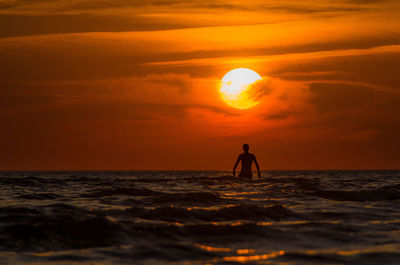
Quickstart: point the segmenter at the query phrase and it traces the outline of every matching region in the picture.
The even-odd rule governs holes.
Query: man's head
[[[243,150],[246,152],[250,151],[249,150],[249,145],[247,144],[243,144]]]

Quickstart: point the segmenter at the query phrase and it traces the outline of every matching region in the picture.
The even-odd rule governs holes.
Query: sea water
[[[263,172],[262,179],[246,180],[231,177],[228,172],[170,172],[143,171],[136,172],[0,172],[0,263],[7,264],[247,264],[400,264],[400,171],[279,171]]]

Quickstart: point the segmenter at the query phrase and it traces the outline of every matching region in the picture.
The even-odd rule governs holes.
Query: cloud
[[[320,19],[322,14],[325,18],[340,17],[344,14],[357,14],[361,16],[368,14],[381,15],[399,8],[394,2],[386,1],[385,6],[376,4],[371,1],[362,5],[348,1],[301,1],[263,1],[262,5],[258,0],[239,4],[235,1],[201,1],[171,0],[161,1],[157,0],[147,1],[97,1],[89,0],[53,1],[40,0],[36,1],[17,0],[6,1],[2,0],[0,4],[0,38],[4,37],[46,34],[93,32],[157,31],[182,28],[213,27],[278,23],[293,21],[302,21],[312,19]]]
[[[22,36],[48,34],[73,33],[96,32],[113,32],[136,31],[142,31],[163,30],[198,27],[198,24],[185,23],[181,21],[172,20],[167,18],[155,18],[131,15],[115,15],[111,14],[107,15],[97,14],[64,14],[42,15],[0,15],[0,38]]]
[[[364,49],[384,45],[391,45],[400,43],[394,27],[399,20],[393,17],[383,21],[375,17],[368,18],[362,17],[329,19],[322,21],[306,20],[299,25],[296,21],[263,25],[198,28],[144,32],[59,34],[37,36],[6,38],[0,39],[0,76],[2,80],[49,80],[72,79],[93,79],[140,75],[154,72],[158,73],[175,72],[195,75],[215,73],[227,65],[250,64],[254,58],[256,64],[263,64],[280,59],[271,55],[287,55],[281,59],[294,61],[300,57],[294,53],[304,54],[311,51],[321,51],[315,56],[326,56],[321,52],[332,51],[337,55],[346,53],[345,49]],[[334,30],[339,30],[340,34],[330,34]],[[85,15],[78,19],[86,20]],[[207,72],[206,67],[213,68]],[[116,25],[123,22],[117,20]],[[260,34],[267,31],[270,34]],[[76,25],[83,24],[76,21]]]
[[[374,141],[375,137],[385,134],[400,130],[400,119],[397,114],[400,112],[400,94],[386,91],[379,91],[366,87],[341,83],[332,84],[330,83],[316,82],[311,84],[310,89],[311,94],[308,103],[315,109],[316,113],[308,112],[304,112],[296,116],[302,121],[293,125],[298,128],[320,133],[320,137],[329,137],[329,141],[336,141],[346,139],[354,139],[364,140],[368,139]]]
[[[380,90],[399,90],[400,82],[396,69],[400,68],[400,48],[392,49],[372,50],[363,54],[353,54],[334,56],[304,60],[300,63],[296,62],[286,62],[269,74],[275,77],[287,80],[310,82],[317,81],[324,82],[333,82],[357,84]]]
[[[345,84],[313,83],[310,86],[310,91],[312,95],[311,103],[315,106],[320,114],[324,114],[330,112],[346,112],[352,109],[358,109],[367,105],[371,104],[376,97],[376,92],[369,88]]]
[[[111,1],[77,0],[57,2],[44,0],[34,1],[21,0],[17,1],[7,1],[7,0],[0,3],[2,8],[14,8],[35,9],[36,6],[46,10],[73,10],[77,11],[88,10],[106,9],[127,8],[147,8],[170,7],[170,9],[183,8],[204,8],[208,9],[243,10],[255,10],[266,9],[283,10],[287,12],[303,12],[307,13],[314,12],[323,12],[328,10],[333,11],[342,10],[348,10],[349,6],[343,6],[343,3],[357,3],[361,1],[342,1],[342,4],[338,1],[320,1],[317,3],[314,1],[304,1],[300,3],[297,1],[287,1],[283,4],[282,1],[273,1],[275,0],[263,1],[263,5],[256,1],[251,1],[244,4],[243,3],[239,4],[235,1],[223,0],[206,1],[170,0],[152,0],[148,1],[132,0],[124,0],[126,1],[115,0]],[[363,3],[372,3],[376,1],[363,1]]]
[[[249,98],[255,100],[253,101],[257,101],[262,100],[262,98],[270,94],[273,87],[271,80],[266,76],[264,76],[263,79],[260,80],[256,82],[249,86],[249,88],[247,90]]]
[[[0,89],[0,104],[3,110],[0,117],[4,123],[13,122],[24,118],[25,113],[29,113],[31,119],[48,122],[63,121],[93,121],[97,120],[112,121],[140,120],[147,121],[164,121],[170,119],[186,119],[188,114],[192,110],[200,110],[223,115],[235,115],[227,109],[217,105],[213,100],[208,99],[205,93],[194,88],[195,82],[200,84],[201,80],[194,80],[189,75],[167,74],[150,74],[140,77],[136,77],[112,79],[68,81],[26,81],[3,83]]]

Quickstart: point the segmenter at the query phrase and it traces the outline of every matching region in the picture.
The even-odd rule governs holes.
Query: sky
[[[284,169],[399,169],[400,163],[400,2],[396,0],[323,0],[318,1],[270,0],[263,1],[175,0],[0,0],[0,170],[231,170],[243,144],[248,143],[263,170]],[[250,68],[264,78],[256,107],[243,110],[230,107],[221,98],[219,92],[222,76],[234,68]]]

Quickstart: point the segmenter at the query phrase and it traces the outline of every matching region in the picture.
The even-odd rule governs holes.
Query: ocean
[[[118,172],[0,172],[0,264],[229,264],[400,264],[400,171],[264,171],[262,179],[246,180],[231,177],[229,172],[211,171],[126,171]]]

